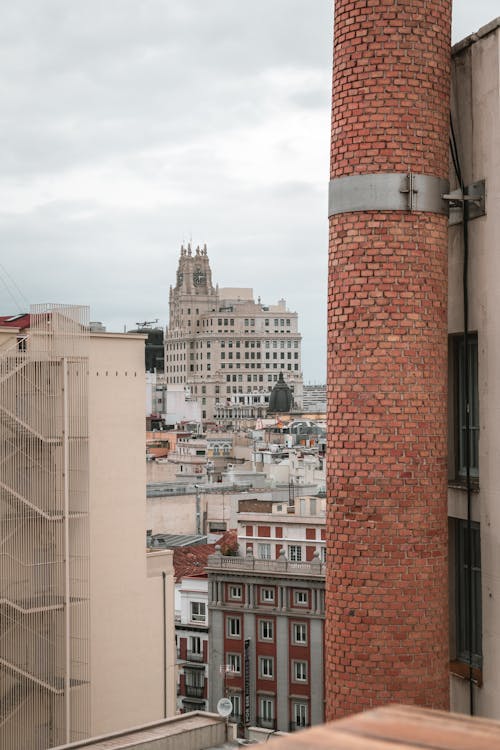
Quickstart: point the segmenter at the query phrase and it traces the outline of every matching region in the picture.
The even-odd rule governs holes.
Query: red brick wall
[[[387,702],[414,703],[446,709],[448,705],[448,678],[446,452],[447,218],[437,214],[365,211],[331,217],[328,314],[328,406],[327,617],[325,625],[327,720]],[[336,0],[335,9],[331,176],[383,172],[407,172],[447,177],[451,0]]]

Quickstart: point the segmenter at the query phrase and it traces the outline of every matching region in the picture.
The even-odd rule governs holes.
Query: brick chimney
[[[327,720],[392,701],[448,709],[447,434],[446,411],[447,363],[447,208],[441,197],[447,190],[451,0],[336,0],[335,7],[331,160],[328,324],[328,547],[326,657]]]

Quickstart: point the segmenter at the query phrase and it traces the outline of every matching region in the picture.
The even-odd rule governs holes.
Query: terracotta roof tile
[[[234,529],[225,532],[214,544],[196,545],[180,547],[174,548],[174,553],[173,557],[175,581],[178,582],[187,577],[207,577],[206,569],[207,561],[209,556],[215,553],[215,546],[220,546],[222,554],[227,554],[231,551],[235,552],[238,546],[237,535],[237,531]]]

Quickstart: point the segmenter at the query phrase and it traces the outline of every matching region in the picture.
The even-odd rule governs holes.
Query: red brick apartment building
[[[325,577],[324,565],[317,556],[309,562],[295,562],[287,560],[283,550],[278,559],[257,559],[249,552],[246,556],[226,557],[217,553],[208,559],[209,590],[210,652],[209,657],[210,709],[214,710],[220,697],[227,694],[233,702],[233,719],[241,726],[258,726],[274,730],[291,731],[324,721],[323,672],[324,581]]]

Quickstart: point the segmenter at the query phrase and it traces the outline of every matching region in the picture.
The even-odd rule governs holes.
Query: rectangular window
[[[307,590],[294,590],[294,605],[299,606],[307,606],[309,602],[308,599],[309,595]]]
[[[242,586],[238,585],[231,585],[229,588],[229,597],[232,599],[242,600]]]
[[[274,699],[269,697],[261,697],[259,700],[259,723],[264,726],[267,726],[269,723],[274,721]]]
[[[462,662],[469,663],[476,667],[480,667],[482,663],[482,612],[480,527],[478,523],[471,522],[470,530],[466,521],[457,519],[455,523],[455,587],[456,609],[456,659]]]
[[[201,691],[204,685],[204,674],[203,670],[197,669],[184,669],[185,679],[185,683],[186,687],[191,688],[197,688]],[[197,697],[201,697],[197,693],[193,694]]]
[[[273,641],[274,637],[274,624],[272,620],[259,620],[259,639],[267,641]]]
[[[275,596],[275,592],[273,588],[265,588],[265,587],[261,589],[261,593],[262,601],[265,602],[269,603],[270,602],[274,602]]]
[[[242,695],[238,694],[231,695],[231,699],[233,707],[231,715],[232,719],[239,722],[241,718],[241,696]]]
[[[308,726],[308,705],[305,703],[293,703],[293,721],[296,727],[304,727]]]
[[[273,679],[274,675],[274,661],[273,657],[264,657],[260,656],[259,659],[259,677],[265,679]]]
[[[457,373],[458,381],[457,385],[458,437],[458,473],[460,477],[466,477],[467,453],[467,414],[469,418],[469,457],[470,475],[476,478],[479,474],[479,458],[478,454],[479,442],[479,409],[478,386],[478,344],[477,335],[471,334],[468,338],[468,378],[466,378],[465,361],[465,350],[464,341],[461,336],[457,342]]]
[[[293,681],[298,682],[307,682],[307,661],[292,661],[292,669]]]
[[[196,622],[206,622],[206,604],[203,602],[191,602],[191,621]]]
[[[227,617],[227,637],[239,638],[241,633],[241,627],[240,618],[236,617]]]
[[[293,623],[292,628],[292,640],[294,644],[299,645],[303,645],[307,644],[307,627],[306,623]]]
[[[263,559],[270,560],[271,558],[271,544],[267,543],[259,543],[258,546],[258,557],[259,559]]]
[[[241,674],[241,655],[233,653],[226,653],[226,662],[227,672],[235,674]]]
[[[299,562],[302,560],[302,550],[300,546],[296,545],[288,545],[288,556],[290,561],[294,561]]]
[[[191,653],[198,655],[202,655],[202,641],[200,637],[198,636],[191,636],[190,639],[190,649]]]

